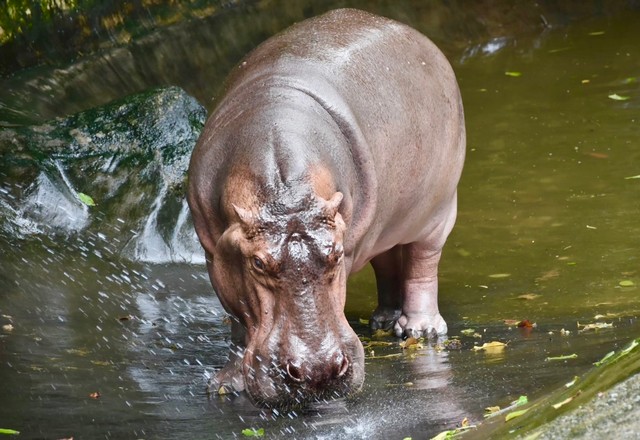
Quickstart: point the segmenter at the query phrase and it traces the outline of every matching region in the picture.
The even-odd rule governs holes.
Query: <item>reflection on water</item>
[[[451,336],[471,327],[482,337],[462,336],[461,351],[439,351],[433,344],[413,354],[394,347],[376,350],[376,355],[401,355],[367,360],[365,390],[353,399],[328,403],[309,410],[279,414],[254,408],[243,395],[208,399],[203,388],[210,373],[225,362],[228,327],[201,266],[141,264],[125,260],[112,250],[114,244],[94,233],[55,241],[36,234],[29,241],[3,236],[0,251],[0,325],[0,347],[0,426],[21,430],[24,438],[240,438],[242,428],[264,428],[268,438],[427,438],[459,423],[464,417],[480,422],[484,406],[503,405],[524,394],[534,398],[582,373],[607,352],[620,347],[640,332],[636,317],[640,309],[637,234],[639,179],[625,179],[640,174],[639,65],[637,15],[629,14],[612,19],[599,19],[545,32],[544,38],[492,39],[466,50],[450,50],[465,102],[469,140],[467,162],[460,188],[460,213],[441,265],[441,311],[449,323]],[[366,318],[373,308],[371,271],[365,271],[352,279],[347,315],[359,334],[368,334],[357,318]],[[594,322],[596,313],[614,328],[578,333],[575,322]],[[503,353],[472,352],[473,345],[494,340],[509,342]],[[205,90],[212,91],[235,59],[219,61]],[[531,332],[505,326],[503,319],[527,319],[538,324]],[[26,113],[47,115],[52,102],[23,108]],[[547,357],[578,353],[578,359],[556,363],[545,361]],[[77,83],[110,89],[111,75],[100,84],[80,78]],[[78,91],[79,100],[69,99],[67,110],[80,106],[86,95]],[[184,205],[174,210],[184,225]],[[183,38],[193,38],[196,26],[184,31]],[[630,97],[623,102],[608,98],[612,94]],[[635,287],[620,286],[622,280],[635,281]],[[32,77],[35,85],[45,79]]]

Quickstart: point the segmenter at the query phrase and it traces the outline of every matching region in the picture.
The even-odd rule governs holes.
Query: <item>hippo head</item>
[[[364,378],[364,355],[362,345],[344,316],[347,277],[343,246],[344,222],[338,210],[344,195],[337,191],[329,200],[311,193],[293,207],[274,202],[257,208],[231,204],[235,219],[225,231],[218,242],[212,270],[212,279],[224,306],[238,318],[246,330],[246,347],[242,364],[245,389],[255,403],[267,406],[291,406],[311,401],[343,396],[360,389]]]

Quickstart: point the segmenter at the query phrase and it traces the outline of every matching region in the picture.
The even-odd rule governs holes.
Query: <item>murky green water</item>
[[[466,418],[479,422],[485,406],[506,404],[523,394],[536,397],[586,371],[594,361],[640,334],[639,215],[640,179],[625,179],[640,174],[640,66],[638,14],[632,12],[610,19],[596,19],[531,35],[488,41],[483,45],[448,51],[460,82],[467,116],[468,156],[459,191],[459,218],[441,263],[441,310],[453,335],[473,327],[483,338],[462,337],[462,351],[438,351],[431,345],[416,353],[402,353],[398,347],[376,349],[376,355],[401,354],[397,357],[368,360],[365,389],[354,401],[331,403],[304,413],[275,414],[254,408],[243,396],[208,399],[204,392],[207,375],[225,362],[228,326],[201,267],[184,265],[150,265],[131,263],[113,255],[99,237],[51,241],[3,241],[0,256],[0,324],[14,326],[0,330],[0,427],[21,430],[23,438],[240,438],[242,428],[263,428],[270,438],[428,438]],[[368,334],[358,318],[367,318],[374,306],[373,279],[367,270],[353,277],[346,314],[360,334]],[[502,354],[475,353],[472,345],[495,340],[509,343]],[[598,313],[614,328],[578,333],[576,323],[593,323]],[[533,330],[506,327],[504,319],[529,320],[538,324]],[[547,357],[576,353],[579,358],[564,362],[547,362]],[[56,103],[41,99],[35,106],[49,116]],[[69,96],[64,109],[80,109],[85,103]],[[23,114],[35,121],[33,108],[13,108],[12,115]],[[201,84],[207,75],[202,73],[184,83]],[[620,287],[622,280],[632,280],[636,286]],[[621,101],[607,97],[613,93],[630,99]],[[197,26],[191,26],[188,36],[198,33]],[[102,81],[109,95],[109,76]]]

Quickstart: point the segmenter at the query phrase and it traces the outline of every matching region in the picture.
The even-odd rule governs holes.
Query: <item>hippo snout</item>
[[[265,350],[256,349],[254,356],[245,357],[245,370],[246,390],[254,402],[260,405],[270,407],[291,407],[313,402],[349,396],[361,388],[364,378],[364,351],[354,332],[352,340],[328,347],[311,346],[298,344],[267,354]],[[282,349],[282,343],[274,345]]]
[[[299,359],[288,361],[284,368],[287,380],[294,384],[301,385],[305,385],[313,389],[320,389],[333,381],[339,380],[347,375],[350,365],[349,357],[341,350],[337,350],[330,356],[328,361],[323,363],[311,362]]]

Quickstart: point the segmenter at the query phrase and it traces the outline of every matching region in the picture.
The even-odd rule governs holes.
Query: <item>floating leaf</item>
[[[14,330],[14,326],[11,324],[6,324],[2,326],[2,330],[6,332],[12,332]]]
[[[489,278],[497,279],[506,278],[511,276],[511,274],[507,273],[494,273],[496,274],[491,274],[490,273]]]
[[[562,361],[567,360],[574,359],[578,358],[578,355],[574,353],[574,354],[569,355],[565,355],[553,357],[548,357],[544,360],[547,361]]]
[[[520,295],[516,298],[518,299],[529,300],[533,300],[541,296],[540,295],[531,293],[530,293],[526,294]]]
[[[410,349],[415,350],[423,348],[423,344],[420,341],[420,340],[413,337],[410,337],[405,340],[400,342],[399,344],[400,348],[405,349]]]
[[[551,406],[555,409],[558,409],[563,406],[571,402],[576,396],[571,396],[561,402],[557,403]]]
[[[611,351],[605,355],[600,361],[594,362],[594,364],[592,365],[598,366],[598,367],[609,361],[615,355],[615,351]]]
[[[531,321],[527,320],[522,320],[524,321],[520,321],[517,325],[518,328],[531,328],[536,327],[536,325],[535,323],[531,323]]]
[[[369,325],[369,321],[370,322],[368,319],[360,318],[359,318],[359,323],[363,325]]]
[[[628,96],[623,96],[613,93],[615,94],[608,95],[608,98],[613,99],[611,100],[624,101],[630,99],[630,97]]]
[[[519,417],[526,413],[529,410],[527,409],[522,409],[524,410],[520,410],[509,413],[505,418],[506,423],[507,422],[512,419]]]
[[[477,346],[473,347],[474,352],[475,351],[479,351],[483,350],[491,353],[495,353],[502,352],[506,346],[506,344],[502,342],[497,341],[493,341],[491,342],[485,343],[481,346]]]
[[[625,177],[626,180],[635,179],[640,179],[640,174],[638,175]]]
[[[485,416],[488,415],[495,413],[501,410],[499,406],[492,406],[490,407],[486,407],[485,410]]]
[[[247,437],[263,437],[265,433],[264,428],[256,429],[252,428],[242,429],[242,434]]]
[[[84,204],[88,206],[96,206],[95,202],[92,197],[84,193],[80,192],[77,193],[77,194],[80,201]]]
[[[631,280],[623,280],[619,282],[619,285],[622,287],[630,287],[635,286],[635,283]]]
[[[578,376],[574,376],[574,379],[571,381],[565,384],[565,387],[568,388],[572,387],[574,385],[578,382],[579,378]]]
[[[591,32],[587,35],[593,36],[597,36],[604,35],[605,33],[605,31],[593,31],[595,32]]]
[[[516,326],[522,321],[515,319],[506,319],[502,321],[504,322],[504,324],[508,326]]]
[[[0,428],[0,434],[9,435],[16,435],[20,434],[20,432],[16,430],[3,428]]]
[[[89,394],[89,397],[93,399],[98,399],[102,396],[101,395],[99,391],[97,391]]]
[[[506,71],[505,74],[506,76],[513,77],[519,77],[523,74],[521,72],[515,71]]]
[[[468,329],[464,329],[460,331],[461,334],[467,336],[471,336],[475,333],[475,329],[470,328]]]

